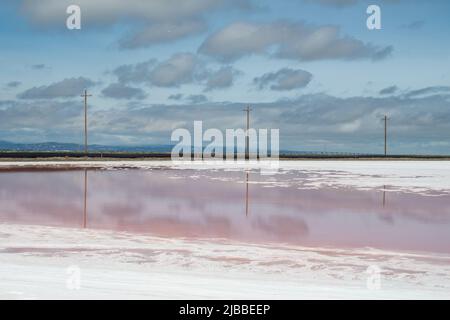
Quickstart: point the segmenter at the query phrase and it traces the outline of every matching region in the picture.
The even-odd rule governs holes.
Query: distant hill
[[[0,141],[0,151],[29,151],[40,152],[44,151],[53,152],[80,152],[84,151],[84,145],[69,143],[48,142],[40,143],[14,143],[6,141]],[[89,145],[89,152],[131,152],[154,153],[169,153],[172,151],[173,145],[159,145],[137,146],[111,146],[99,145],[93,144],[95,145]],[[291,156],[327,155],[330,156],[337,155],[335,156],[344,155],[363,155],[365,154],[338,152],[303,151],[298,151],[280,150],[280,155]]]
[[[84,151],[84,145],[69,143],[48,142],[40,143],[15,143],[4,141],[0,141],[0,151]],[[162,145],[140,146],[115,146],[93,145],[89,145],[89,151],[100,151],[123,152],[171,152],[173,146],[169,145]]]

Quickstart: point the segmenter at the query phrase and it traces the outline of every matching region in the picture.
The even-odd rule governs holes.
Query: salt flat
[[[15,299],[99,299],[186,299],[448,299],[450,295],[450,258],[446,228],[449,222],[448,199],[450,192],[450,161],[280,161],[278,170],[268,172],[246,163],[209,165],[205,167],[198,163],[174,164],[169,161],[40,161],[36,162],[0,162],[0,290],[0,298]],[[87,230],[72,226],[82,214],[83,194],[90,208]],[[87,175],[85,171],[47,176],[45,169],[68,169],[99,169]],[[73,268],[80,271],[80,289],[68,286]],[[10,173],[25,168],[39,171],[30,182],[30,172]],[[249,217],[245,212],[245,191],[250,204]],[[124,231],[116,226],[135,228],[138,232]],[[196,193],[196,188],[208,192],[206,197]],[[205,204],[206,199],[211,199],[217,205]],[[393,192],[395,196],[385,197],[385,192]],[[247,178],[239,173],[251,171]],[[127,169],[138,169],[131,174]]]
[[[191,298],[196,299],[333,299],[372,299],[447,299],[450,291],[450,257],[445,255],[401,253],[370,249],[346,250],[289,246],[254,245],[217,240],[211,241],[163,238],[105,231],[18,225],[0,224],[0,280],[0,299],[70,299],[74,298],[175,299]],[[68,267],[79,267],[81,279],[79,289],[68,287]],[[377,265],[381,271],[379,287],[368,286],[369,275],[366,268]]]

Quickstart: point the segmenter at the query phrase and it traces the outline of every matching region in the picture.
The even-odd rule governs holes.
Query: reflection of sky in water
[[[247,177],[245,172],[174,170],[87,171],[87,212],[86,223],[88,228],[101,228],[154,234],[166,236],[218,238],[267,243],[272,242],[312,246],[349,247],[370,247],[419,251],[450,252],[450,196],[425,196],[414,194],[374,191],[361,191],[346,189],[320,189],[316,190],[300,189],[290,182],[303,179],[301,174],[266,176],[251,172]],[[84,191],[85,171],[11,172],[0,174],[0,221],[29,224],[56,225],[82,227],[84,223]]]

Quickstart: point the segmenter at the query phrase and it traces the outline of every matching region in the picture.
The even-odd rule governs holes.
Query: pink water
[[[450,253],[450,196],[426,196],[410,193],[386,192],[379,190],[364,191],[349,189],[319,189],[301,190],[288,182],[302,178],[301,173],[275,176],[262,176],[256,172],[203,171],[158,169],[154,170],[129,170],[107,171],[103,170],[6,172],[0,173],[0,222],[98,229],[108,229],[172,237],[201,238],[219,238],[258,243],[284,243],[297,245],[348,248],[374,247],[382,249],[439,252]]]

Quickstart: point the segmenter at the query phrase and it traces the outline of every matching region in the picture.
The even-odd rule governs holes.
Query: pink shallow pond
[[[300,188],[292,181],[300,181],[305,178],[300,172],[271,176],[266,176],[256,172],[214,170],[178,170],[166,169],[136,170],[9,171],[0,173],[0,222],[5,223],[57,226],[96,229],[107,229],[170,237],[214,239],[225,239],[255,243],[346,248],[359,248],[368,247],[392,250],[450,253],[450,196],[395,192],[385,188],[369,190],[359,190],[348,188]]]

